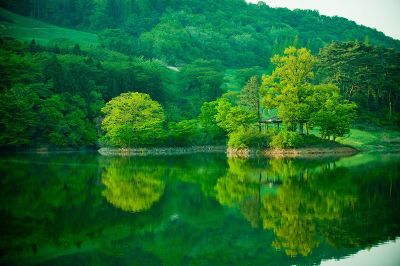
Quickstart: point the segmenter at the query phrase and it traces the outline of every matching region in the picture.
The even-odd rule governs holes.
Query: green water
[[[339,260],[351,258],[361,250],[375,250],[374,258],[391,265],[400,265],[399,257],[380,250],[400,236],[400,156],[388,155],[361,154],[346,158],[294,159],[227,159],[224,154],[129,158],[108,157],[87,154],[18,155],[0,155],[1,226],[0,263],[8,265],[38,264],[43,265],[298,265],[314,265],[333,258]]]

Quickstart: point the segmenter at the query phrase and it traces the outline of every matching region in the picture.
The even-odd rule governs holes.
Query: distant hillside
[[[0,4],[15,12],[61,26],[99,33],[101,44],[105,47],[133,56],[142,56],[160,59],[171,65],[182,65],[198,59],[213,60],[220,60],[227,66],[236,68],[241,67],[259,66],[266,67],[271,55],[279,53],[289,45],[308,47],[315,53],[332,41],[359,41],[400,50],[400,41],[391,38],[378,31],[362,26],[343,18],[322,16],[316,11],[291,10],[280,8],[271,8],[265,4],[248,4],[243,0],[80,0],[22,0],[10,1],[0,0]],[[77,37],[72,33],[58,35],[73,39],[91,41],[90,37],[86,38],[76,31]],[[24,34],[23,27],[7,31],[15,34]],[[52,32],[42,33],[44,40]]]
[[[54,43],[68,45],[77,43],[84,47],[98,44],[98,38],[96,34],[63,28],[52,25],[33,19],[21,16],[13,13],[2,8],[0,8],[0,36],[11,37],[25,41],[31,41],[33,38],[38,43],[46,45]]]

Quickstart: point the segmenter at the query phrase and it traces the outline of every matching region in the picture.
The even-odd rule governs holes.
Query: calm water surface
[[[345,158],[293,159],[227,159],[224,154],[129,158],[104,157],[94,154],[0,155],[1,204],[0,211],[1,234],[0,263],[7,265],[39,264],[44,265],[300,265],[352,265],[376,262],[380,265],[400,265],[399,248],[400,238],[400,155],[362,154]]]

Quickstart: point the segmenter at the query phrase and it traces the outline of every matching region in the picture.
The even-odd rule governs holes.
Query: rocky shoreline
[[[166,156],[175,155],[179,155],[201,153],[225,153],[227,150],[226,146],[196,146],[192,147],[170,147],[148,148],[102,148],[97,151],[104,156],[139,156],[160,155]]]
[[[312,147],[292,149],[267,149],[263,150],[255,149],[236,149],[228,148],[225,146],[195,146],[191,147],[184,147],[140,148],[102,148],[97,151],[104,156],[163,156],[180,155],[202,153],[226,153],[228,157],[234,157],[245,158],[261,156],[268,157],[300,157],[323,156],[339,156],[355,154],[359,151],[354,148],[345,146],[335,147]]]
[[[299,157],[332,156],[336,156],[351,155],[360,151],[352,147],[344,146],[338,147],[308,147],[292,149],[267,149],[263,150],[255,149],[237,149],[227,148],[227,156],[232,157],[247,158],[256,156],[275,157]]]

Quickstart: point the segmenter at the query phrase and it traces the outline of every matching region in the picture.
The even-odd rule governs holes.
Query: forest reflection
[[[197,252],[187,260],[209,262],[208,252],[219,254],[211,257],[216,264],[221,260],[228,264],[233,256],[244,264],[250,259],[242,254],[255,253],[251,258],[253,265],[265,264],[273,256],[275,265],[312,264],[321,260],[319,254],[338,257],[361,250],[400,236],[400,158],[383,158],[373,155],[365,155],[339,159],[227,159],[222,155],[127,158],[83,154],[77,155],[28,156],[24,155],[4,157],[0,160],[1,192],[0,218],[2,238],[0,244],[2,255],[0,262],[31,261],[35,258],[39,261],[51,259],[54,254],[76,256],[85,249],[96,258],[98,252],[104,257],[123,253],[127,260],[133,249],[138,257],[148,254],[167,264],[178,265],[195,246]],[[172,245],[177,246],[173,255],[164,250]]]
[[[147,211],[162,197],[166,186],[174,180],[200,184],[204,195],[214,197],[222,206],[236,207],[253,228],[261,228],[272,231],[275,238],[271,245],[279,250],[283,250],[288,256],[307,256],[322,243],[327,243],[336,248],[355,248],[366,247],[396,236],[399,232],[399,194],[400,184],[397,164],[389,163],[381,163],[373,169],[386,169],[382,172],[365,167],[342,167],[337,159],[252,159],[248,160],[238,159],[228,159],[225,172],[218,178],[212,175],[222,172],[211,170],[224,168],[224,164],[218,163],[208,166],[206,161],[201,163],[194,161],[178,161],[154,158],[149,164],[149,159],[132,160],[125,158],[113,158],[105,167],[102,178],[105,188],[103,195],[109,203],[122,210],[133,212]],[[387,224],[386,228],[380,225]]]
[[[236,205],[245,218],[254,227],[262,226],[266,230],[272,230],[276,238],[272,244],[275,248],[283,250],[289,256],[308,255],[323,242],[328,243],[337,248],[354,248],[367,247],[389,238],[393,239],[399,232],[400,210],[399,205],[400,201],[399,192],[400,187],[399,168],[398,164],[385,164],[375,169],[386,169],[382,173],[371,168],[355,168],[336,166],[336,160],[296,160],[288,159],[252,160],[230,159],[228,163],[229,167],[227,174],[219,179],[215,188],[217,192],[217,201],[224,205],[232,206]]]

